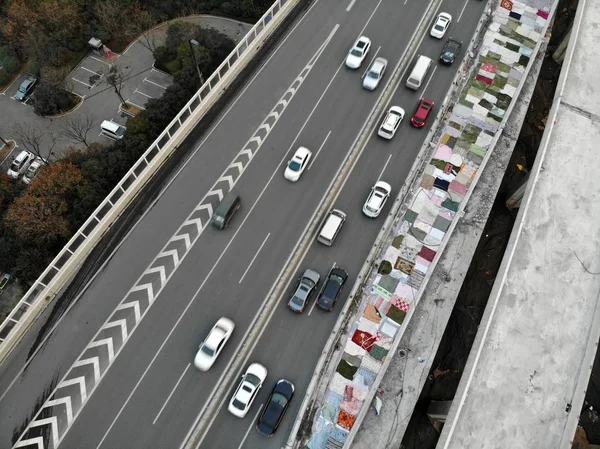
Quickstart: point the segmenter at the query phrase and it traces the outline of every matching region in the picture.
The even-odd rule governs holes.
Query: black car
[[[449,65],[453,63],[459,53],[462,46],[462,42],[452,38],[449,38],[446,42],[443,48],[442,52],[440,56],[440,61],[444,63]]]
[[[285,379],[280,379],[273,389],[271,394],[257,421],[256,430],[260,433],[271,438],[279,426],[293,396],[295,388],[291,382]]]
[[[329,273],[323,289],[317,301],[317,305],[324,310],[331,311],[335,304],[348,277],[348,273],[341,268],[335,267]]]

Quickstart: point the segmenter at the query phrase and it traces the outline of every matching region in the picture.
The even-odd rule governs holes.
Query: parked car
[[[378,132],[378,136],[389,140],[393,138],[398,128],[404,117],[405,113],[404,109],[397,106],[392,106],[387,113],[380,127]]]
[[[434,24],[430,32],[430,36],[439,39],[443,38],[450,25],[452,20],[452,16],[447,13],[443,12],[438,15]]]
[[[37,82],[37,78],[30,76],[22,82],[19,88],[14,97],[17,101],[24,101],[26,98],[32,91]]]
[[[245,417],[263,384],[267,376],[267,369],[262,365],[258,363],[252,363],[247,369],[245,373],[242,377],[231,399],[228,407],[228,411],[237,417],[241,418]]]
[[[298,181],[300,177],[309,164],[312,156],[312,152],[306,148],[301,146],[296,151],[294,155],[287,165],[284,174],[285,179],[294,182]]]
[[[362,64],[368,53],[371,47],[371,40],[364,36],[360,36],[354,45],[349,52],[345,63],[347,67],[351,69],[355,69],[359,68]]]
[[[287,307],[291,310],[298,313],[302,313],[316,289],[319,283],[320,279],[319,273],[311,269],[307,269],[303,274],[292,296],[287,303]]]
[[[412,117],[410,121],[411,125],[417,128],[421,128],[425,126],[427,118],[431,112],[434,106],[434,102],[426,98],[422,98],[419,102],[416,111]]]
[[[202,371],[207,371],[214,363],[223,348],[232,334],[235,327],[234,321],[222,316],[213,327],[206,338],[201,344],[194,360],[195,367]]]
[[[385,73],[388,61],[386,59],[381,57],[377,57],[374,61],[370,67],[363,80],[363,88],[370,90],[375,90],[378,86]]]
[[[14,179],[16,179],[26,171],[35,159],[35,155],[29,151],[23,150],[14,158],[7,172],[8,176]]]
[[[449,38],[446,42],[442,50],[440,57],[440,61],[445,64],[450,65],[454,62],[456,58],[459,53],[462,46],[462,42],[452,38]]]
[[[272,437],[279,426],[294,394],[295,388],[293,383],[285,379],[280,379],[273,389],[270,396],[257,421],[256,428],[258,432],[268,437]]]
[[[391,185],[383,181],[378,181],[372,188],[370,193],[363,207],[362,211],[367,217],[374,218],[379,216],[391,193]]]
[[[349,274],[343,269],[338,267],[334,267],[330,271],[328,275],[323,289],[317,301],[317,305],[322,309],[329,311],[332,311],[341,293],[342,289],[346,282]]]

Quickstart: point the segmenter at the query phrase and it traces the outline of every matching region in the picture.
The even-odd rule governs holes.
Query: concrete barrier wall
[[[0,325],[0,363],[3,362],[43,310],[71,280],[95,246],[163,164],[185,139],[207,112],[220,98],[222,94],[259,51],[265,42],[278,28],[301,0],[277,0],[240,42],[154,142],[146,151],[70,240],[31,287],[10,314]]]

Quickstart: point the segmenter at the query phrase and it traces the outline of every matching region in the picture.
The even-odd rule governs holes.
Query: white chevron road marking
[[[71,398],[67,396],[68,397],[64,397],[52,400],[47,401],[46,406],[47,408],[56,406],[57,405],[65,405],[66,412],[67,416],[67,426],[73,419],[73,412],[71,402]],[[59,388],[67,385],[61,384]]]
[[[179,266],[179,254],[177,250],[173,249],[174,250],[165,251],[161,252],[158,257],[161,258],[167,257],[171,257],[173,260],[175,266]],[[189,238],[188,236],[187,242],[189,242]],[[186,250],[188,248],[187,244],[186,246]]]
[[[76,378],[68,380],[62,382],[61,386],[63,387],[67,387],[73,385],[79,385],[80,395],[82,401],[85,402],[87,398],[87,390],[84,376],[81,376]]]
[[[120,327],[122,340],[123,342],[126,341],[127,337],[127,323],[125,319],[121,319],[113,322],[107,323],[104,327],[104,329],[108,329],[114,327]]]
[[[140,277],[116,309],[121,310],[131,307],[135,313],[135,321],[128,333],[121,323],[112,322],[112,314],[91,341],[78,357],[76,361],[63,377],[61,383],[67,379],[74,368],[89,365],[94,366],[94,382],[89,391],[83,391],[80,386],[81,405],[76,410],[68,409],[69,423],[59,435],[56,415],[37,420],[43,410],[53,405],[64,404],[72,407],[72,397],[57,398],[45,402],[12,448],[17,448],[36,445],[41,449],[57,449],[63,439],[104,376],[156,299],[173,274],[189,253],[190,248],[195,244],[207,225],[193,216],[198,210],[207,209],[209,220],[213,211],[208,198],[216,194],[221,201],[225,192],[217,188],[219,182],[227,181],[230,191],[235,186],[251,162],[314,66],[318,56],[323,53],[326,43],[319,48],[309,64],[303,70],[273,108],[262,123],[236,156],[234,161],[221,176],[175,233]],[[168,245],[181,240],[186,244],[186,252],[175,260],[175,268],[166,275],[165,267],[157,261],[169,252]],[[53,444],[52,448],[45,448],[43,438],[39,437],[25,440],[25,436],[31,428],[51,424],[50,435]],[[101,330],[121,325],[123,341],[115,353],[112,338],[98,340]],[[91,348],[105,346],[108,350],[108,363],[103,372],[100,368],[100,361],[98,357],[82,359],[85,352]],[[135,292],[145,292],[150,305],[141,313],[139,301],[130,301],[129,295]],[[159,272],[161,280],[160,286],[155,292],[152,283],[140,284],[144,276]],[[198,228],[198,234],[192,239],[184,228],[193,222]],[[235,166],[239,172],[236,178],[226,174],[230,166]],[[104,436],[106,436],[118,418],[119,413]],[[256,142],[257,148],[253,150],[247,147]],[[248,159],[245,163],[238,159],[245,155]],[[64,385],[72,385],[74,381],[68,380]],[[331,40],[332,34],[326,42]],[[268,119],[274,123],[267,123]],[[57,387],[52,394],[56,394]],[[261,137],[258,133],[265,134]]]

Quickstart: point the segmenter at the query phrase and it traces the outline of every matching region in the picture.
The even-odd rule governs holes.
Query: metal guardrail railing
[[[101,237],[106,229],[118,217],[110,217],[116,206],[121,206],[130,191],[140,187],[140,179],[144,182],[150,174],[158,168],[157,158],[161,153],[173,151],[174,136],[187,124],[193,121],[194,115],[203,105],[208,96],[215,91],[219,83],[258,38],[267,30],[272,19],[281,13],[284,5],[297,2],[293,0],[276,0],[274,3],[208,79],[121,180],[74,235],[30,288],[8,316],[0,325],[0,354],[7,341],[18,334],[21,326],[28,321],[34,308],[44,302],[49,302],[60,290],[67,281],[58,286],[53,284],[67,270],[73,270],[72,264],[81,262],[83,257],[87,256],[91,250],[85,243]],[[4,360],[0,357],[0,363]]]

